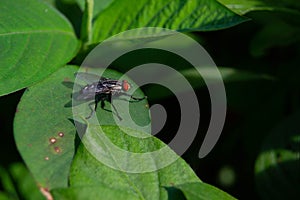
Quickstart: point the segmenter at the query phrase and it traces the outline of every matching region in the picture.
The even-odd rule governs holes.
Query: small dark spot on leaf
[[[56,153],[60,153],[61,151],[62,150],[58,147],[55,147],[54,149]]]
[[[66,77],[65,76],[64,81],[68,82],[69,80],[70,82],[70,78]]]
[[[52,144],[56,143],[57,139],[53,137],[49,139],[49,142]]]
[[[28,147],[32,147],[32,144],[28,144]]]
[[[64,137],[64,133],[63,132],[59,132],[58,135],[60,137]]]

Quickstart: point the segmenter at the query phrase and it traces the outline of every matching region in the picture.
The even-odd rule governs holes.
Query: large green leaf
[[[91,186],[79,187],[75,187],[60,189],[54,189],[52,192],[54,199],[65,200],[88,200],[101,199],[110,200],[122,199],[123,200],[139,200],[139,199],[133,192],[105,186],[101,185],[99,186]]]
[[[190,167],[185,162],[163,143],[154,137],[149,137],[141,139],[133,137],[128,135],[144,136],[149,134],[129,129],[126,129],[126,133],[122,131],[116,126],[103,126],[101,127],[88,123],[87,129],[82,141],[85,144],[86,137],[96,138],[100,136],[101,140],[93,140],[97,146],[103,148],[103,154],[107,159],[112,159],[119,168],[114,169],[104,164],[93,156],[89,153],[90,148],[86,149],[82,144],[78,149],[71,169],[70,178],[70,183],[71,187],[97,186],[107,188],[113,188],[107,191],[101,196],[112,195],[119,190],[128,191],[132,193],[133,197],[141,199],[167,199],[167,191],[164,186],[170,187],[174,184],[181,184],[189,182],[201,182]],[[148,156],[148,160],[143,159],[139,159],[132,162],[130,155],[123,157],[119,157],[118,152],[114,152],[108,143],[108,139],[116,146],[125,151],[139,153],[153,152],[155,150],[163,148],[167,148],[165,153],[156,157]],[[159,169],[151,172],[139,173],[130,173],[125,170],[134,167],[139,170],[148,169],[149,165],[153,166]],[[174,162],[163,168],[159,168],[160,162],[169,159],[172,155],[175,159]]]
[[[2,168],[0,168],[0,179],[3,190],[3,194],[2,192],[3,198],[0,193],[0,200],[4,200],[6,195],[7,200],[8,199],[21,199],[28,200],[33,199],[37,200],[39,199],[43,200],[44,198],[42,194],[40,192],[33,178],[26,167],[21,163],[14,163],[10,166],[9,166],[7,171]]]
[[[246,21],[246,19],[232,12],[224,7],[214,0],[195,0],[191,1],[181,0],[169,0],[165,1],[155,0],[119,0],[113,2],[111,5],[99,14],[94,23],[93,36],[93,42],[96,43],[120,32],[135,28],[150,27],[158,27],[167,28],[180,31],[205,31],[221,29],[236,25],[242,22]]]
[[[53,8],[42,2],[34,0],[0,0],[0,46],[1,50],[0,55],[0,95],[4,95],[26,87],[43,79],[55,71],[60,67],[64,65],[74,56],[78,46],[78,43],[70,23],[59,13]]]
[[[0,193],[1,194],[0,197],[1,200],[6,198],[9,199],[9,197],[13,198],[17,198],[18,195],[17,192],[15,185],[13,183],[12,177],[10,175],[8,171],[4,167],[0,166],[0,181],[2,189],[2,191]]]
[[[84,119],[90,112],[88,105],[91,101],[75,103],[72,108],[71,97],[74,78],[74,73],[80,68],[73,66],[68,66],[56,72],[40,83],[30,87],[26,90],[18,106],[18,110],[15,117],[14,126],[14,133],[18,149],[33,175],[40,186],[49,189],[60,187],[67,187],[69,169],[74,153],[75,138],[76,132],[72,110],[76,113],[76,109],[87,111],[81,114]],[[130,103],[130,113],[133,119],[142,124],[146,125],[150,123],[149,113],[149,109],[145,106],[148,102],[142,101],[138,102]],[[97,113],[100,120],[101,124],[115,124],[114,118],[111,112],[98,108]],[[112,78],[116,78],[121,76],[121,74],[108,69],[105,75]],[[95,69],[84,69],[84,71],[98,71]],[[111,109],[108,102],[106,104],[105,109]],[[124,100],[114,100],[115,104],[119,101],[124,102]],[[142,94],[141,90],[135,93]],[[119,110],[120,115],[122,116],[122,110]],[[128,79],[131,85],[135,85]],[[60,132],[64,134],[62,138]]]
[[[76,131],[70,119],[72,119],[72,112],[71,107],[64,107],[71,99],[72,89],[63,85],[63,80],[74,80],[74,74],[79,68],[69,66],[61,69],[40,83],[28,88],[23,95],[19,104],[17,112],[14,121],[14,134],[16,143],[19,151],[29,169],[40,186],[49,189],[57,187],[66,187],[68,178],[69,169],[74,153],[74,140]],[[63,137],[60,136],[60,133],[64,133]]]
[[[262,198],[267,199],[296,199],[300,194],[299,190],[300,184],[300,176],[299,172],[300,166],[300,147],[299,120],[300,114],[298,112],[281,123],[275,128],[265,140],[262,150],[256,162],[255,168],[257,188]]]

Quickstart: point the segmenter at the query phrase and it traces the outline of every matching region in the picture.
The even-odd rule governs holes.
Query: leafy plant
[[[189,1],[181,0],[112,0],[108,1],[78,0],[1,0],[0,6],[0,89],[1,125],[5,124],[3,131],[12,138],[12,119],[14,141],[6,144],[15,144],[27,168],[18,159],[8,155],[1,157],[0,176],[1,184],[0,199],[189,199],[215,199],[256,198],[259,194],[263,199],[285,197],[282,193],[288,193],[292,199],[300,194],[295,188],[300,185],[299,168],[299,151],[298,114],[294,114],[299,108],[299,83],[298,74],[300,33],[299,22],[300,10],[296,0],[284,2],[278,1],[193,0]],[[196,155],[201,144],[198,139],[181,159],[172,150],[168,149],[168,155],[177,157],[177,161],[166,167],[153,172],[134,174],[110,168],[93,157],[78,139],[71,103],[71,97],[74,79],[74,73],[78,71],[81,62],[90,50],[105,39],[126,30],[148,26],[168,28],[188,34],[202,43],[212,55],[216,62],[226,85],[229,110],[229,122],[233,122],[234,127],[226,126],[221,140],[209,158],[199,161]],[[170,136],[174,133],[175,117],[171,116],[170,121],[157,137],[149,135],[150,129],[138,130],[127,124],[122,124],[133,134],[150,136],[144,140],[130,137],[120,130],[113,119],[113,114],[99,108],[96,115],[101,121],[99,126],[84,120],[88,113],[82,113],[82,128],[92,135],[103,134],[121,148],[139,153],[147,152],[164,147]],[[163,52],[156,54],[149,50],[143,54],[133,54],[115,61],[114,67],[105,72],[108,77],[117,79],[134,66],[153,60],[172,66],[187,78],[207,109],[208,105],[205,85],[193,68]],[[136,123],[146,125],[151,123],[148,104],[162,103],[173,108],[174,96],[169,92],[155,86],[149,86],[135,91],[136,96],[148,95],[148,99],[131,104],[129,109],[132,118]],[[237,192],[220,181],[215,181],[217,175],[207,176],[228,164],[235,167],[234,174],[240,174],[236,190],[243,191],[242,185],[248,189],[246,195],[241,192]],[[227,39],[237,40],[243,34],[242,42],[237,42],[243,50],[232,48]],[[274,130],[263,140],[273,125],[285,119],[289,119]],[[216,185],[232,194],[233,196],[209,184],[202,182],[199,177],[205,177],[204,181]],[[214,80],[214,75],[208,70],[202,75]],[[11,146],[2,145],[1,152],[10,151]],[[237,122],[233,119],[235,114],[244,118]],[[255,177],[258,193],[254,192],[253,181]],[[127,77],[134,87],[134,77]],[[274,182],[277,194],[272,194]],[[136,168],[149,164],[141,162]],[[79,106],[88,107],[89,101]],[[273,60],[274,56],[280,57],[278,62]],[[99,69],[85,68],[91,72]],[[202,137],[200,128],[198,137]],[[253,176],[241,176],[247,173]],[[206,110],[204,116],[211,111]]]

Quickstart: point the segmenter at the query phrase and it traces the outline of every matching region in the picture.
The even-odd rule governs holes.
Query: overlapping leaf
[[[167,190],[165,190],[163,186],[170,186],[173,184],[182,184],[188,182],[200,182],[200,181],[191,168],[179,157],[170,149],[166,153],[156,157],[148,156],[149,160],[138,159],[131,163],[130,155],[127,157],[118,157],[117,152],[113,152],[111,148],[108,148],[108,144],[102,144],[98,142],[98,148],[104,148],[106,156],[115,161],[115,166],[119,169],[114,169],[103,163],[103,160],[96,159],[83,145],[79,147],[71,169],[70,180],[71,187],[81,187],[87,185],[91,185],[95,186],[99,185],[105,188],[112,188],[106,194],[111,195],[119,190],[122,190],[131,192],[133,197],[141,199],[167,199]],[[101,129],[89,123],[86,134],[96,136],[103,133],[113,144],[125,151],[144,154],[142,153],[152,152],[165,147],[165,144],[153,137],[141,139],[128,136],[128,133],[132,134],[143,135],[148,133],[136,132],[137,131],[127,129],[126,133],[113,126],[106,126]],[[163,168],[159,168],[160,163],[165,160],[172,159],[171,156],[175,158],[174,162]],[[158,168],[152,172],[143,172],[142,169],[148,169],[150,165]],[[125,170],[128,169],[132,169],[131,167],[142,171],[139,173],[131,173]]]
[[[276,0],[271,1],[267,0],[218,0],[219,2],[223,4],[230,9],[239,14],[245,14],[251,11],[267,10],[270,11],[283,11],[297,14],[296,13],[300,14],[299,9],[300,11],[300,8],[297,0],[284,1]]]

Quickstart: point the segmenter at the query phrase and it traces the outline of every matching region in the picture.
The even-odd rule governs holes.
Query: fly
[[[119,96],[124,95],[122,96],[127,96],[134,100],[139,101],[146,99],[146,96],[139,98],[128,94],[127,91],[129,91],[131,86],[130,85],[127,80],[120,81],[108,78],[98,76],[98,75],[87,73],[79,72],[75,74],[78,78],[87,82],[91,82],[91,80],[95,81],[90,84],[88,84],[81,89],[76,97],[76,100],[83,100],[87,101],[90,100],[94,100],[94,102],[90,103],[89,106],[91,110],[91,111],[90,115],[85,118],[88,119],[93,116],[97,109],[98,104],[100,101],[101,107],[102,109],[107,110],[103,107],[105,107],[105,101],[106,101],[110,102],[119,120],[122,120],[116,108],[112,102],[112,96]],[[91,107],[92,104],[95,104],[94,108]]]

